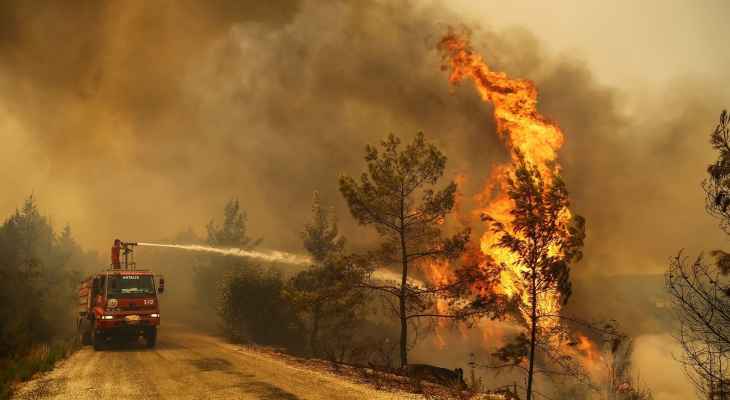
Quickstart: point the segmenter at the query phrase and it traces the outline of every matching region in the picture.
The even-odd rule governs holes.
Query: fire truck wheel
[[[89,345],[91,344],[91,336],[89,331],[85,329],[84,329],[82,325],[79,329],[79,341],[82,346]]]
[[[101,334],[97,334],[95,329],[92,329],[91,340],[94,350],[97,351],[102,350],[102,347],[104,343],[104,338]]]
[[[155,347],[156,343],[157,331],[156,327],[154,327],[148,331],[146,337],[145,337],[147,348],[151,348]]]
[[[78,343],[82,346],[88,345],[91,343],[90,336],[90,332],[86,329],[83,319],[79,319],[76,323],[77,329],[77,337]]]

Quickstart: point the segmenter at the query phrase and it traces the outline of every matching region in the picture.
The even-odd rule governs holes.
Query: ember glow
[[[586,336],[578,334],[578,342],[576,347],[584,356],[584,364],[588,364],[588,365],[592,370],[595,366],[595,363],[600,360],[601,357],[593,342],[589,340]]]
[[[428,277],[431,282],[438,286],[443,286],[450,283],[451,277],[449,273],[450,269],[448,262],[444,261],[432,261],[424,264],[423,271]],[[447,321],[443,319],[439,319],[437,322],[440,329],[436,329],[434,344],[440,349],[445,348],[446,342],[443,336],[442,329],[446,327]],[[438,314],[448,314],[448,305],[445,299],[441,298],[436,298],[436,310]]]

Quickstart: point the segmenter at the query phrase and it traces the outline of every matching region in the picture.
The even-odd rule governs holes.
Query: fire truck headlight
[[[107,306],[111,308],[113,308],[117,307],[118,303],[118,300],[114,298],[107,300]]]
[[[159,318],[160,316],[159,314],[155,313],[149,315],[151,316],[149,317],[154,318]]]
[[[113,316],[111,315],[103,315],[101,318],[104,320],[109,320],[113,319]]]

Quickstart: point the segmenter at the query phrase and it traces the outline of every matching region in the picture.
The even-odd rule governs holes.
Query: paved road
[[[356,384],[322,372],[309,370],[289,364],[270,356],[245,349],[211,336],[194,332],[181,326],[162,325],[156,349],[146,349],[140,344],[121,344],[97,353],[87,346],[64,361],[54,370],[19,387],[13,399],[247,399],[283,399],[287,400],[308,399],[336,400],[363,399],[400,399],[404,397]]]

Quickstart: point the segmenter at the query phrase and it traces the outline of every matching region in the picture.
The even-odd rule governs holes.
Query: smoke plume
[[[230,196],[238,196],[249,213],[251,229],[264,236],[268,247],[299,250],[297,232],[307,216],[309,194],[316,189],[338,209],[348,232],[356,232],[336,191],[336,177],[340,172],[357,173],[362,167],[362,148],[392,132],[408,137],[421,129],[446,151],[452,173],[464,172],[468,179],[466,194],[477,192],[492,163],[506,157],[495,138],[489,112],[468,87],[451,93],[440,70],[435,41],[448,25],[460,22],[442,7],[334,2],[323,8],[312,2],[272,2],[264,8],[256,2],[157,2],[153,4],[108,2],[38,3],[2,2],[0,35],[0,97],[4,142],[2,178],[8,189],[0,207],[11,211],[27,193],[34,192],[53,213],[68,218],[84,241],[102,249],[113,236],[141,239],[161,237],[190,226],[202,227]],[[698,81],[680,82],[626,112],[619,90],[600,86],[580,60],[546,55],[536,37],[526,31],[493,32],[483,28],[474,33],[475,42],[495,68],[535,80],[541,91],[540,108],[566,131],[565,173],[577,211],[588,219],[587,268],[604,273],[661,272],[666,257],[680,247],[702,248],[719,243],[713,222],[704,216],[698,185],[711,154],[704,139],[722,103],[722,93]]]

